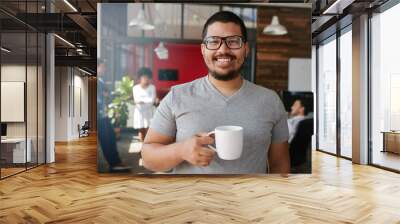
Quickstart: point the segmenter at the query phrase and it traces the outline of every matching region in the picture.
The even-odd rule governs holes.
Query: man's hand
[[[200,133],[184,141],[182,147],[179,152],[182,159],[188,162],[193,165],[198,166],[208,166],[213,159],[214,155],[215,155],[215,151],[205,146],[210,144],[214,144],[214,139],[206,134],[207,133]]]
[[[212,160],[216,152],[205,146],[213,143],[214,139],[206,134],[202,133],[187,139],[184,141],[176,142],[175,137],[164,135],[150,128],[144,141],[141,152],[144,167],[153,171],[167,171],[177,166],[184,161],[186,161],[196,166],[208,166]]]

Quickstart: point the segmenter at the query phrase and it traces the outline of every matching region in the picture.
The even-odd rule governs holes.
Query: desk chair
[[[83,124],[81,128],[79,124],[78,126],[79,138],[82,137],[86,137],[90,134],[88,133],[90,128],[89,121],[85,121],[84,126]]]
[[[291,164],[291,173],[311,173],[311,144],[313,132],[313,118],[307,118],[299,122],[296,132],[295,136],[290,144],[289,149]]]

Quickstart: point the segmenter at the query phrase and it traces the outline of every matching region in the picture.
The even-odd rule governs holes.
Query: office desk
[[[383,148],[382,152],[390,152],[400,154],[400,133],[399,131],[395,132],[389,131],[384,131],[380,133],[384,134],[383,135]]]
[[[20,163],[31,162],[31,145],[32,143],[30,138],[27,138],[27,140],[25,143],[25,138],[7,138],[5,139],[1,139],[2,152],[2,156],[6,161],[6,163]],[[9,155],[12,154],[12,161],[10,155],[9,158],[4,158],[3,154]],[[28,143],[26,149],[26,153],[25,150],[25,146],[26,142]],[[27,159],[26,161],[24,160]]]

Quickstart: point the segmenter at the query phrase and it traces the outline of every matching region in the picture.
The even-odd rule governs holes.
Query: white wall
[[[55,141],[67,141],[79,138],[78,137],[78,124],[83,125],[88,119],[88,78],[77,69],[69,67],[56,67],[56,75],[55,108],[56,131],[55,136]]]
[[[289,68],[288,77],[288,90],[291,91],[312,91],[312,63],[310,58],[290,58],[288,64]]]
[[[2,65],[1,68],[1,80],[4,81],[20,81],[25,82],[25,77],[26,73],[25,69],[26,69],[25,65]],[[28,65],[28,70],[33,68],[29,66]]]

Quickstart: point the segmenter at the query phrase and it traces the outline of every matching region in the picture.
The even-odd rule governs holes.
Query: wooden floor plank
[[[181,176],[177,177],[171,176],[135,176],[116,174],[98,174],[96,170],[96,142],[94,136],[65,144],[56,144],[56,163],[42,166],[0,181],[0,223],[400,223],[400,175],[372,167],[353,164],[349,161],[318,152],[313,152],[313,175],[291,175],[287,179],[276,175],[264,176],[257,175],[235,176]]]

